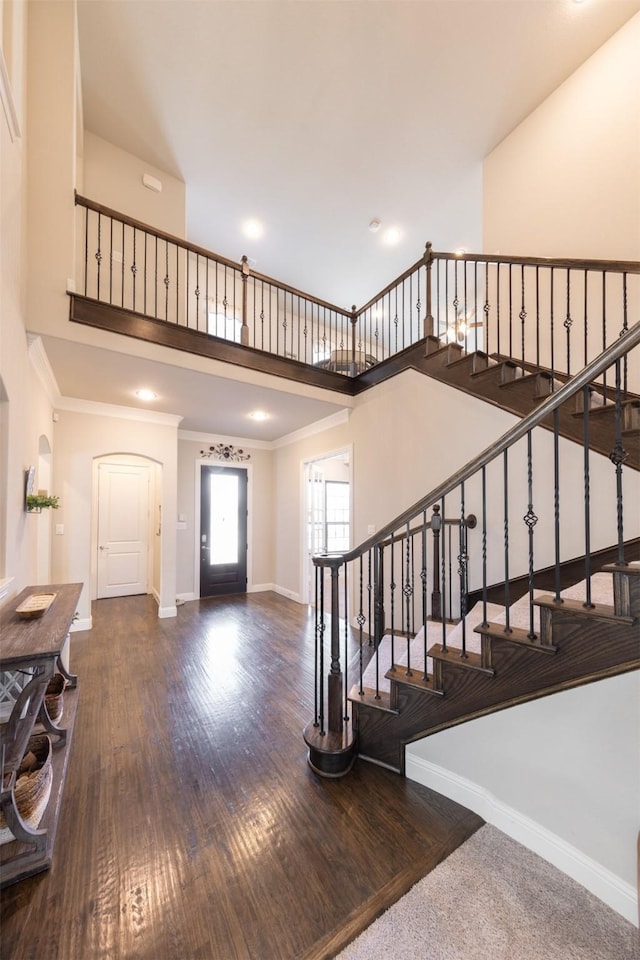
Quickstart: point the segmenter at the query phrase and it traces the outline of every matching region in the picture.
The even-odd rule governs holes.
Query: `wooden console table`
[[[0,731],[0,808],[15,839],[0,846],[0,888],[50,867],[59,815],[77,704],[76,677],[66,670],[61,660],[61,653],[76,611],[83,583],[28,586],[18,596],[7,601],[0,612],[0,671],[21,672],[30,677],[13,705],[9,719]],[[38,829],[32,829],[22,820],[15,803],[14,790],[18,770],[36,723],[51,737],[53,751],[53,781],[48,804]],[[48,683],[57,671],[67,680],[62,721],[65,726],[59,726],[51,720],[44,699]],[[42,616],[34,619],[21,619],[15,611],[31,594],[56,593],[55,601]]]

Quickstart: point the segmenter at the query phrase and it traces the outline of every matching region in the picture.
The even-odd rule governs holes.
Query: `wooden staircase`
[[[489,622],[474,629],[481,637],[481,653],[465,652],[455,646],[432,645],[428,651],[433,670],[426,681],[421,670],[408,672],[406,666],[396,664],[385,674],[390,682],[390,693],[365,689],[361,695],[356,684],[350,692],[358,755],[404,773],[404,748],[407,743],[485,714],[610,676],[640,668],[640,564],[610,565],[602,568],[613,577],[613,604],[595,604],[590,607],[575,599],[558,602],[550,595],[533,600],[540,613],[540,632],[533,637],[525,630]]]
[[[568,380],[567,376],[527,363],[522,364],[510,358],[496,354],[489,355],[481,351],[466,353],[459,344],[442,344],[437,337],[426,337],[426,355],[420,359],[414,359],[412,365],[432,377],[496,405],[518,416],[526,415]],[[611,383],[605,387],[592,387],[589,391],[588,425],[590,448],[609,457],[615,445],[615,392]],[[640,397],[628,393],[622,404],[622,443],[627,456],[625,466],[640,470]],[[583,394],[576,397],[558,408],[559,435],[582,444],[584,440]],[[553,417],[549,417],[541,425],[548,428],[553,427]]]

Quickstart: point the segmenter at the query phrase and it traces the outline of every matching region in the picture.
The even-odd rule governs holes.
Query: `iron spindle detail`
[[[622,417],[621,394],[621,364],[619,358],[615,364],[615,443],[614,448],[610,455],[610,460],[614,464],[616,472],[616,516],[618,565],[624,565],[623,500],[622,467],[628,456],[622,445]]]
[[[458,570],[460,585],[460,614],[462,626],[462,632],[461,657],[467,659],[466,644],[466,621],[467,569],[468,559],[466,539],[467,535],[467,530],[465,512],[465,486],[463,481],[460,486],[460,508],[459,541]]]
[[[529,639],[533,640],[537,637],[534,630],[533,597],[534,569],[534,528],[538,520],[533,508],[533,482],[532,437],[531,430],[527,435],[527,474],[528,508],[523,518],[528,528],[528,542],[529,550],[528,561],[529,617]]]
[[[440,505],[436,504],[433,507],[433,512],[431,520],[431,527],[433,538],[433,587],[431,597],[431,615],[434,620],[439,620],[443,619],[442,610],[442,598],[440,588],[440,536],[442,520],[440,513]]]
[[[406,675],[411,676],[410,651],[410,646],[409,637],[411,630],[411,600],[413,593],[413,587],[411,581],[411,556],[410,547],[412,541],[409,524],[406,525],[406,545],[405,549],[406,557],[405,580],[403,587],[403,593],[405,598],[406,608],[407,653],[407,668]]]
[[[508,500],[508,480],[509,476],[508,463],[508,451],[505,450],[503,456],[503,487],[504,509],[504,566],[505,588],[505,633],[511,633],[509,612],[510,602],[509,563],[509,523]]]
[[[423,513],[421,533],[421,560],[422,564],[420,573],[421,585],[422,607],[423,647],[423,661],[424,667],[423,680],[428,680],[427,661],[427,543],[427,513],[425,509]]]
[[[487,495],[486,472],[486,466],[482,466],[481,471],[482,501],[482,545],[481,549],[482,555],[482,595],[483,613],[482,620],[483,624],[487,624]]]
[[[584,460],[584,510],[585,532],[585,566],[586,598],[585,607],[592,607],[591,596],[591,561],[590,548],[591,532],[590,509],[590,479],[589,448],[590,444],[589,431],[589,405],[588,386],[585,386],[583,392],[583,416],[584,438],[583,454]]]
[[[98,212],[98,245],[95,257],[97,264],[97,299],[100,300],[100,282],[102,257],[101,246],[101,216]]]
[[[364,693],[363,682],[363,628],[366,621],[366,618],[363,612],[363,555],[361,554],[359,558],[359,610],[356,619],[359,631],[359,693],[362,697]]]
[[[447,654],[448,650],[447,646],[446,619],[446,615],[447,609],[445,584],[447,583],[446,574],[446,556],[445,539],[443,535],[440,547],[440,554],[442,589],[444,600],[441,611],[442,629],[442,652]],[[441,518],[446,517],[445,508],[445,498],[443,495],[440,505],[440,510]]]
[[[560,499],[559,488],[560,484],[559,441],[559,419],[558,410],[555,409],[553,415],[553,438],[554,460],[554,529],[555,561],[555,593],[554,600],[561,603],[560,562]]]
[[[521,354],[523,362],[526,360],[525,335],[525,326],[527,315],[525,303],[525,268],[523,264],[521,267],[521,308],[519,314],[519,318],[521,322]]]

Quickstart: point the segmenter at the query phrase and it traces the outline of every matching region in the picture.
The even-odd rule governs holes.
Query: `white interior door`
[[[148,593],[149,505],[150,476],[148,468],[143,466],[103,463],[98,466],[98,527],[97,598],[105,598]]]

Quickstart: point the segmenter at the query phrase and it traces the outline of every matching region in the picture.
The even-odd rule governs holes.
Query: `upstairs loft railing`
[[[499,602],[505,609],[504,633],[513,633],[509,612],[513,579],[525,577],[528,602],[528,640],[536,641],[538,629],[533,601],[537,569],[553,568],[555,601],[561,602],[561,561],[584,556],[585,606],[592,607],[591,584],[594,552],[616,543],[616,564],[626,565],[625,543],[639,536],[640,526],[637,471],[623,469],[628,455],[624,443],[637,443],[637,429],[625,436],[622,373],[640,343],[640,322],[636,324],[507,433],[364,543],[345,553],[314,557],[316,577],[315,713],[305,732],[311,766],[324,776],[342,776],[353,762],[355,748],[349,694],[353,685],[360,699],[381,702],[378,650],[383,633],[390,636],[391,663],[404,662],[408,676],[412,669],[410,640],[422,630],[423,639],[419,679],[428,685],[427,623],[436,620],[441,626],[442,651],[447,652],[447,620],[462,620],[461,657],[468,658],[465,619],[470,592],[482,597],[482,619],[486,625],[489,589],[491,584],[504,584]],[[589,438],[589,395],[593,382],[606,375],[611,380],[613,441],[609,458],[591,453]],[[574,445],[563,446],[558,427],[558,409],[568,402],[582,410],[584,447],[578,456]],[[350,633],[355,626],[360,651],[355,663],[349,661]],[[368,672],[368,686],[363,685],[363,667],[371,647],[374,653]],[[552,420],[553,432],[534,430],[537,425]],[[443,527],[442,518],[457,518],[457,524]],[[440,535],[441,549],[433,540]]]
[[[528,365],[547,368],[566,380],[628,330],[628,317],[640,311],[640,262],[560,260],[444,253],[435,253],[427,243],[423,256],[364,306],[348,310],[309,295],[253,270],[246,256],[236,263],[77,195],[79,252],[77,294],[89,300],[116,307],[141,317],[202,334],[214,342],[224,341],[354,378],[424,341],[426,350],[453,343],[467,352],[477,351],[509,357],[526,370]],[[640,371],[624,366],[623,390],[640,391]]]

